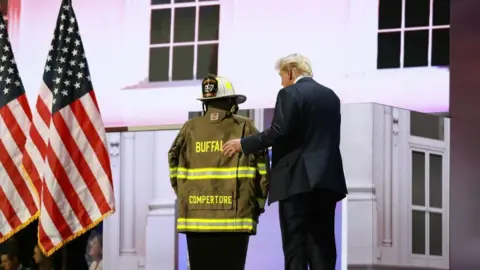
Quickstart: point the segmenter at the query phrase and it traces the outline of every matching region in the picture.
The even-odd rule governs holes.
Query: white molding
[[[120,149],[121,161],[121,185],[119,189],[120,193],[120,203],[122,207],[120,211],[120,230],[121,234],[120,243],[120,256],[125,255],[136,255],[135,240],[135,184],[136,180],[135,161],[135,133],[131,132],[126,132],[121,134],[122,146],[124,146]]]
[[[120,234],[120,215],[119,213],[121,209],[120,198],[119,192],[115,192],[116,212],[112,215],[103,221],[103,247],[104,251],[103,262],[103,266],[105,270],[120,270],[118,262],[119,258]],[[121,137],[121,133],[108,133],[107,136],[108,145],[109,145],[110,160],[112,168],[112,173],[114,190],[119,190],[121,183],[120,178],[121,174],[120,169],[120,159]]]
[[[348,191],[349,193],[347,197],[347,200],[352,202],[357,201],[374,201],[376,197],[375,196],[375,188],[373,185],[353,186],[349,185],[351,186],[348,186]]]
[[[253,118],[255,126],[259,131],[263,131],[265,126],[264,119],[264,109],[253,109],[255,110],[250,110],[253,112],[254,118]]]
[[[393,173],[392,169],[393,161],[393,128],[394,124],[393,122],[392,107],[386,106],[384,108],[384,148],[383,155],[384,153],[383,180],[383,227],[382,233],[383,237],[381,243],[383,246],[390,247],[392,246],[392,189]]]
[[[176,200],[164,200],[160,198],[156,198],[148,205],[149,213],[148,211],[148,216],[175,216],[176,214]]]

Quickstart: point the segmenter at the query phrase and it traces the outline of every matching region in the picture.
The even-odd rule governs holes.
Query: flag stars
[[[51,70],[50,66],[46,65],[45,68],[45,72],[47,72],[51,71]]]
[[[78,82],[77,81],[74,85],[76,89],[80,89],[80,83]]]
[[[13,83],[18,87],[21,85],[20,80],[19,82],[18,80]]]
[[[1,61],[4,62],[7,60],[7,56],[3,55],[1,58]]]
[[[11,83],[11,79],[10,78],[6,78],[5,82],[6,84],[10,84]]]
[[[6,25],[3,23],[0,24],[0,29],[2,29],[2,30],[6,28]]]
[[[66,90],[62,90],[64,91],[61,91],[62,95],[64,96],[68,96],[68,92]]]
[[[6,44],[3,48],[3,50],[7,52],[11,50],[10,49]]]
[[[14,70],[13,68],[9,68],[8,71],[9,74],[13,74]]]
[[[66,30],[70,33],[72,33],[74,29],[72,28],[74,27],[70,27]]]
[[[9,93],[9,89],[8,88],[4,88],[3,91],[3,92],[5,95]]]
[[[68,76],[72,76],[73,72],[72,70],[68,70],[67,72]]]

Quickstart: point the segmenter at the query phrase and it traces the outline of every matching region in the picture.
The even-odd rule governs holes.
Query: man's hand
[[[223,154],[229,157],[232,157],[233,155],[242,151],[241,146],[241,140],[239,139],[228,140],[224,145],[223,143]]]

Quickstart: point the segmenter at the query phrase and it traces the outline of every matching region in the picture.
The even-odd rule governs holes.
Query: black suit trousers
[[[284,200],[279,201],[279,213],[285,262],[285,270],[335,270],[336,259],[335,228],[335,209],[339,196],[334,191],[324,190],[316,190],[311,192],[294,195]]]
[[[245,266],[249,239],[250,234],[240,233],[187,233],[186,236],[189,255],[190,270],[244,270]]]

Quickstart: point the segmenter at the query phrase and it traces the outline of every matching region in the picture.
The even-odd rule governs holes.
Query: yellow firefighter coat
[[[177,226],[177,232],[243,232],[255,234],[259,216],[263,211],[268,192],[269,162],[267,151],[248,156],[238,154],[231,158],[222,155],[222,144],[228,140],[250,135],[258,132],[250,119],[234,115],[230,115],[221,120],[212,122],[210,116],[200,116],[186,122],[180,131],[168,153],[171,184],[177,196],[178,211]]]

